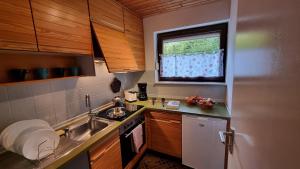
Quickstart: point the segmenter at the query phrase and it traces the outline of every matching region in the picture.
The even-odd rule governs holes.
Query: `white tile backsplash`
[[[122,81],[122,88],[130,88],[134,86],[139,78],[133,78],[132,73],[126,74],[120,74],[116,75],[108,72],[105,64],[95,64],[96,72],[96,77],[85,77],[65,79],[56,79],[48,81],[37,82],[32,84],[15,84],[11,86],[0,86],[0,132],[8,125],[14,122],[21,120],[38,118],[46,120],[52,125],[60,123],[70,118],[81,114],[88,111],[85,105],[85,94],[90,94],[92,106],[94,108],[110,101],[114,96],[122,94],[120,93],[115,94],[111,92],[110,85],[111,80],[116,76]]]
[[[7,87],[7,91],[8,99],[11,100],[21,99],[23,98],[32,97],[33,95],[33,86],[29,84],[15,84],[17,85],[9,86]]]
[[[8,100],[7,92],[7,88],[2,86],[0,88],[0,102],[3,102]]]
[[[6,101],[2,102],[0,102],[0,130],[1,132],[4,128],[4,127],[8,125],[14,121],[12,115],[10,108],[10,102]]]
[[[34,97],[28,97],[26,98],[16,99],[12,101],[10,101],[11,111],[13,118],[14,121],[24,120],[33,119],[37,118],[37,116],[35,108],[35,102]]]

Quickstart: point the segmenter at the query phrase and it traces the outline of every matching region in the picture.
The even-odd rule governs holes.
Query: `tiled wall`
[[[42,82],[17,84],[9,86],[0,86],[0,131],[2,131],[5,127],[13,122],[21,120],[37,118],[46,120],[52,125],[56,124],[87,111],[84,100],[86,92],[90,94],[91,98],[92,107],[96,107],[109,101],[116,95],[122,94],[120,93],[114,94],[110,89],[110,83],[115,76],[122,81],[122,89],[130,88],[134,86],[139,77],[138,73],[118,74],[114,74],[108,73],[105,63],[95,64],[96,72],[96,77],[87,77],[52,80]]]

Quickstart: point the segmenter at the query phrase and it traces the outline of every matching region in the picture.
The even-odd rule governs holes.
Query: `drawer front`
[[[173,121],[177,122],[176,121],[181,123],[182,119],[182,115],[179,113],[162,112],[150,112],[146,115],[150,118],[153,119],[157,119],[169,121]]]
[[[94,146],[90,151],[90,158],[91,168],[94,169],[105,169],[109,168],[114,169],[121,169],[122,167],[121,151],[120,146],[120,142],[118,132],[115,132],[106,140],[97,145]]]

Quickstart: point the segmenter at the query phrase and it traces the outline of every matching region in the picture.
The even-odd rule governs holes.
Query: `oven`
[[[145,135],[145,119],[143,115],[141,114],[135,117],[122,125],[119,130],[120,130],[120,139],[121,147],[122,163],[122,167],[125,168],[130,161],[137,155],[133,146],[134,146],[133,136],[132,132],[134,128],[138,126],[140,124],[142,124],[143,130],[143,143],[141,147],[143,147],[145,143],[146,138]]]

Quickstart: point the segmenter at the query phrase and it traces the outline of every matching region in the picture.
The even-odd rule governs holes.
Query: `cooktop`
[[[144,107],[145,106],[130,104],[126,103],[124,106],[125,110],[125,114],[122,116],[113,117],[109,116],[109,111],[107,110],[111,110],[110,109],[115,107],[113,106],[108,108],[100,111],[97,114],[97,116],[103,118],[109,119],[111,120],[122,121],[128,117],[132,114]]]

